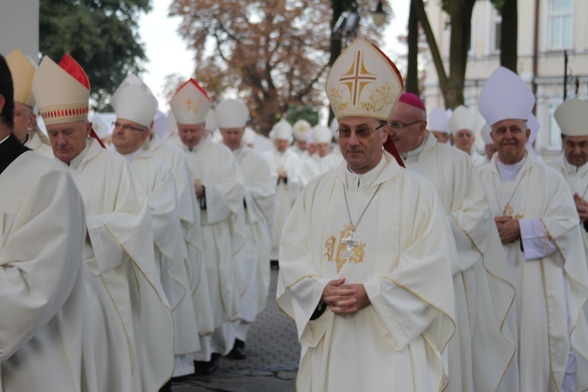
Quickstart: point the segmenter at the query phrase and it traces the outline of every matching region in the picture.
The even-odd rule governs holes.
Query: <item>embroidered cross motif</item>
[[[350,68],[339,80],[349,88],[352,99],[352,104],[356,105],[359,96],[364,88],[368,85],[375,82],[376,78],[374,74],[367,71],[361,51],[358,51],[355,59]]]
[[[323,256],[329,261],[336,261],[337,271],[339,273],[344,264],[353,262],[354,264],[363,263],[366,243],[360,241],[353,229],[353,225],[349,223],[345,227],[343,231],[340,231],[340,236],[338,241],[332,234],[326,241],[325,244],[326,251]]]
[[[345,249],[344,256],[347,263],[348,263],[352,255],[353,249],[359,246],[360,242],[355,233],[353,229],[351,229],[351,230],[346,238],[342,238],[341,243],[345,245]]]
[[[186,107],[186,111],[189,112],[191,111],[195,113],[198,111],[199,105],[197,105],[189,98],[185,101]]]

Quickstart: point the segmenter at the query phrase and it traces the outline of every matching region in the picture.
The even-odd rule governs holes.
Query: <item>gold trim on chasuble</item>
[[[326,251],[324,255],[328,261],[335,261],[337,266],[337,271],[339,273],[345,263],[352,262],[356,264],[363,263],[365,252],[364,247],[365,249],[366,244],[355,237],[352,224],[349,223],[344,226],[344,230],[340,231],[338,243],[336,237],[332,234],[325,242],[325,249]]]

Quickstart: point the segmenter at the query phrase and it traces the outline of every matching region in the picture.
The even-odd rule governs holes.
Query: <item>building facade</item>
[[[518,0],[518,59],[517,72],[536,94],[537,100],[534,113],[541,126],[535,142],[535,149],[538,155],[547,161],[560,154],[561,148],[560,131],[553,117],[553,112],[564,100],[564,77],[565,53],[568,59],[567,66],[568,79],[567,88],[567,99],[576,95],[576,82],[578,86],[578,96],[588,98],[588,23],[584,20],[588,12],[588,0]],[[485,123],[477,110],[477,98],[486,79],[500,64],[500,40],[509,38],[500,36],[501,17],[490,1],[477,1],[473,9],[472,22],[472,33],[466,73],[466,83],[464,91],[465,103],[476,116],[476,145],[480,150],[482,143],[478,133]],[[427,13],[447,70],[448,68],[450,31],[448,24],[449,16],[441,10],[439,1],[428,1]],[[442,95],[438,86],[438,78],[433,63],[429,61],[426,70],[426,75],[423,95],[429,108],[444,107]]]

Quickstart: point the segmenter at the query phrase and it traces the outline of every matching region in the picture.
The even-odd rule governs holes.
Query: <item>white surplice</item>
[[[453,281],[456,307],[456,334],[449,344],[449,385],[447,391],[496,391],[500,382],[502,390],[516,390],[516,368],[509,369],[516,352],[516,343],[507,322],[515,319],[509,313],[515,294],[514,288],[509,279],[507,263],[495,226],[490,218],[489,200],[479,179],[476,169],[467,154],[450,146],[438,143],[432,134],[427,132],[423,143],[416,149],[403,156],[407,168],[425,176],[433,183],[441,200],[445,213],[449,218],[458,253],[452,260]]]
[[[84,290],[82,270],[82,252],[85,228],[85,217],[82,200],[69,174],[57,163],[32,151],[28,151],[16,158],[0,175],[0,391],[9,392],[36,391],[74,392],[83,390],[81,365],[82,347],[82,332],[84,324]]]
[[[263,154],[269,165],[276,188],[276,206],[274,223],[273,246],[270,255],[271,260],[278,260],[280,240],[282,235],[282,229],[287,217],[291,210],[295,201],[304,185],[301,173],[302,160],[297,154],[288,149],[283,154],[274,149]],[[278,171],[285,170],[287,174],[287,180],[278,180]]]
[[[338,168],[315,179],[305,187],[287,220],[280,248],[280,268],[277,292],[277,302],[282,311],[295,320],[302,349],[296,389],[309,392],[352,391],[437,391],[445,388],[447,375],[442,358],[444,349],[455,331],[453,319],[454,308],[449,245],[451,241],[449,224],[433,187],[425,178],[400,167],[391,155],[385,153],[380,165],[361,176],[349,172],[344,161]],[[320,300],[324,287],[330,280],[345,277],[347,283],[363,283],[371,304],[352,315],[338,316],[328,309],[314,321],[310,319]],[[346,246],[341,242],[350,235],[351,220],[356,227],[357,246],[350,246],[351,257],[345,258]],[[346,193],[351,217],[347,216]]]
[[[259,154],[246,146],[242,146],[238,149],[233,151],[241,169],[245,183],[245,217],[247,241],[240,255],[241,275],[244,285],[240,298],[239,312],[240,322],[236,330],[236,338],[245,341],[248,324],[253,322],[259,313],[265,309],[269,287],[270,277],[270,261],[269,254],[271,250],[275,207],[275,187],[267,161]]]
[[[536,161],[532,154],[527,153],[513,181],[502,181],[497,165],[497,153],[493,157],[491,162],[481,170],[480,175],[489,195],[493,217],[507,215],[520,220],[522,239],[504,246],[517,294],[513,305],[517,326],[519,381],[519,391],[559,391],[564,379],[571,347],[577,362],[577,392],[588,389],[587,371],[588,367],[588,328],[586,324],[585,309],[588,299],[588,268],[582,244],[578,215],[569,189],[563,177],[550,168]],[[523,229],[530,226],[534,229],[530,231]]]
[[[200,350],[195,359],[208,362],[212,351],[210,337],[214,330],[213,320],[206,268],[203,258],[202,238],[200,222],[200,209],[197,204],[191,177],[184,154],[180,148],[168,143],[162,143],[157,136],[153,135],[148,146],[155,156],[171,167],[174,176],[176,187],[178,211],[185,245],[186,258],[189,264],[186,269],[189,273],[190,288],[197,322],[200,345]]]
[[[341,155],[336,155],[330,152],[322,158],[316,153],[312,156],[307,159],[303,162],[301,171],[304,184],[308,183],[312,179],[328,171],[338,167],[343,159]]]
[[[156,391],[172,376],[174,364],[173,343],[173,322],[170,308],[164,293],[154,259],[153,247],[144,245],[153,243],[152,224],[145,195],[137,188],[125,159],[113,152],[102,148],[95,139],[88,139],[86,148],[69,164],[69,170],[83,198],[86,211],[88,239],[84,248],[84,256],[86,287],[89,302],[86,314],[89,327],[84,340],[84,367],[88,380],[92,384],[91,391]],[[142,331],[158,330],[158,336],[155,340],[151,334]]]
[[[154,156],[150,150],[140,150],[140,154],[132,158],[130,162],[131,172],[147,197],[153,226],[154,246],[155,259],[161,271],[161,282],[172,311],[174,323],[174,350],[176,357],[174,373],[174,377],[181,376],[194,373],[193,354],[200,350],[199,340],[194,337],[198,330],[190,288],[189,276],[193,273],[187,261],[184,246],[181,226],[178,214],[175,180],[171,168]],[[154,331],[155,337],[158,331]]]
[[[239,296],[242,290],[242,283],[239,279],[240,267],[236,257],[245,244],[246,233],[243,208],[244,188],[244,181],[237,162],[232,153],[226,146],[214,142],[207,134],[191,152],[185,145],[183,149],[192,179],[205,187],[205,198],[202,205],[200,224],[202,235],[202,240],[215,330],[212,337],[212,347],[215,352],[225,355],[232,349],[235,337],[230,321],[236,321],[239,316]]]

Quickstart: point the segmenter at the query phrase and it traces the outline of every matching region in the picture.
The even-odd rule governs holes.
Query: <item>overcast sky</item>
[[[180,18],[168,18],[168,10],[171,0],[153,0],[153,9],[149,14],[141,16],[139,34],[145,45],[146,52],[149,62],[145,64],[146,71],[143,75],[143,79],[157,97],[161,109],[166,113],[168,106],[162,94],[165,76],[176,73],[187,79],[191,76],[194,67],[193,62],[193,52],[187,49],[186,43],[181,39],[176,30],[180,22]],[[409,1],[394,3],[394,9],[395,17],[386,29],[385,36],[386,44],[383,49],[387,53],[402,53],[406,51],[404,45],[399,44],[396,37],[401,34],[406,34],[406,25]]]

